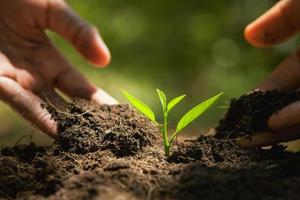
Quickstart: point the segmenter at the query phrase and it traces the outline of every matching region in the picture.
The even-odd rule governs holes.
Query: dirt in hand
[[[24,146],[20,145],[10,148],[1,149],[0,166],[0,197],[10,199],[78,199],[117,200],[130,199],[134,200],[151,199],[181,200],[186,199],[192,200],[201,199],[243,199],[247,200],[262,199],[274,200],[281,199],[298,199],[300,183],[300,155],[296,153],[286,152],[282,146],[276,146],[268,150],[257,149],[249,150],[242,149],[235,144],[233,140],[227,139],[201,136],[197,138],[179,142],[171,148],[172,155],[166,160],[162,146],[162,139],[158,128],[146,118],[127,105],[99,106],[81,100],[74,103],[70,103],[64,111],[55,108],[49,105],[53,116],[59,123],[60,137],[51,147],[37,147],[33,144]],[[252,104],[258,110],[265,109],[265,104],[260,108]],[[233,124],[228,118],[226,123]],[[268,97],[266,101],[271,101]],[[244,102],[245,100],[235,100]],[[248,101],[252,103],[257,101]]]
[[[255,91],[249,94],[241,96],[240,98],[231,100],[230,106],[225,116],[219,123],[219,125],[216,129],[216,137],[225,139],[228,138],[235,138],[245,136],[249,136],[261,132],[268,131],[269,129],[267,123],[270,116],[289,104],[298,100],[300,100],[300,92],[282,92],[274,90],[265,92],[259,91]]]

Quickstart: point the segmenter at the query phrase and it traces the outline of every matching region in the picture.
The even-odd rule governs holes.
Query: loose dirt
[[[172,155],[167,160],[163,153],[161,136],[158,128],[150,121],[128,105],[100,106],[81,100],[70,103],[64,111],[55,108],[49,105],[45,106],[51,111],[54,118],[59,124],[60,137],[51,147],[38,147],[33,144],[25,145],[19,145],[1,150],[0,165],[0,198],[5,199],[88,199],[113,200],[170,199],[179,200],[187,199],[191,200],[202,199],[243,199],[247,200],[256,199],[276,200],[283,199],[299,199],[300,179],[300,154],[285,151],[284,147],[277,145],[268,150],[260,149],[245,150],[237,146],[231,138],[235,135],[252,134],[258,130],[267,128],[265,122],[270,115],[289,103],[300,98],[298,93],[282,93],[273,91],[267,93],[255,92],[232,101],[231,105],[225,117],[217,128],[217,137],[200,137],[178,142],[172,149]]]

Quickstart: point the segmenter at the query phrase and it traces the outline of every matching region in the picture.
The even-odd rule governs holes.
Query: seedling
[[[210,107],[216,102],[223,93],[223,92],[220,93],[199,104],[186,113],[179,121],[176,129],[173,134],[169,136],[168,131],[168,117],[171,110],[180,102],[184,99],[185,95],[179,96],[173,99],[168,103],[166,96],[161,90],[157,89],[157,93],[160,100],[162,106],[163,116],[163,125],[156,121],[155,115],[150,107],[138,99],[127,92],[128,91],[122,90],[125,97],[129,100],[131,104],[135,107],[142,113],[157,125],[161,125],[161,130],[163,138],[163,142],[165,154],[166,158],[170,156],[170,148],[172,145],[176,136],[185,128],[192,122],[198,118],[201,115]]]

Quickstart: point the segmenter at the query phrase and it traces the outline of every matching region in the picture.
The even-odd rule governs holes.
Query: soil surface
[[[282,107],[298,98],[298,94],[273,92],[264,93],[257,92],[243,96],[239,99],[233,100],[227,114],[218,127],[217,137],[200,137],[184,141],[180,141],[173,148],[171,157],[166,159],[163,153],[162,144],[159,128],[128,105],[100,106],[81,100],[71,103],[63,111],[53,107],[47,106],[59,124],[60,138],[50,147],[38,147],[33,144],[25,145],[19,145],[9,148],[3,148],[0,153],[0,199],[81,199],[114,200],[169,199],[179,200],[187,199],[191,200],[206,199],[242,199],[249,200],[263,199],[267,200],[292,199],[299,199],[300,181],[300,154],[288,152],[281,146],[275,146],[269,150],[257,149],[247,150],[239,148],[230,137],[234,134],[253,134],[256,130],[268,128],[261,122],[266,122],[268,116]],[[242,128],[238,129],[235,124],[247,125],[252,132]],[[244,119],[256,118],[249,120],[244,124]]]

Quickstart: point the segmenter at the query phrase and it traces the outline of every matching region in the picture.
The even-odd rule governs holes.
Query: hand
[[[70,97],[79,97],[92,100],[98,103],[116,103],[115,100],[102,90],[94,86],[65,59],[54,46],[45,33],[45,29],[49,29],[59,34],[72,44],[83,56],[91,62],[99,66],[106,66],[110,60],[110,53],[95,28],[89,25],[77,16],[66,4],[63,0],[0,0],[0,99],[9,105],[24,117],[50,136],[55,137],[57,133],[55,122],[51,119],[50,115],[46,110],[41,108],[41,104],[45,95],[55,106],[64,102],[54,89],[58,89]]]
[[[280,43],[286,40],[297,33],[300,28],[300,17],[299,13],[300,9],[300,0],[281,0],[276,5],[255,21],[246,27],[245,32],[245,36],[248,42],[257,47],[266,47]],[[255,136],[250,140],[245,138],[238,140],[238,144],[245,147],[251,147],[271,145],[277,143],[289,141],[296,139],[300,137],[300,100],[284,108],[279,112],[271,116],[268,122],[268,125],[273,132],[259,134]],[[274,89],[283,90],[297,90],[300,85],[300,49],[292,54],[283,61],[263,83],[258,86],[259,89],[264,90],[270,90]]]

